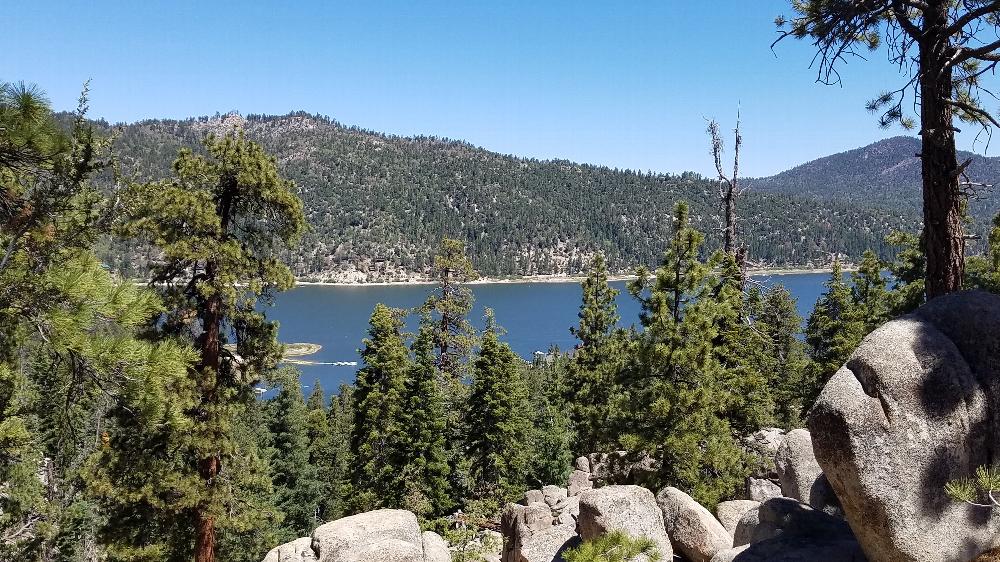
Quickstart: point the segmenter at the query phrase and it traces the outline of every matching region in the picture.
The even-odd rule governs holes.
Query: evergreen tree
[[[319,476],[319,465],[310,460],[310,427],[309,410],[303,400],[298,371],[289,369],[276,379],[282,385],[278,395],[268,403],[267,427],[270,437],[269,454],[274,495],[274,506],[284,515],[280,538],[285,542],[308,535],[317,524],[320,507],[323,497],[323,489]]]
[[[851,289],[843,278],[843,274],[839,261],[835,261],[830,279],[825,283],[827,290],[818,300],[807,322],[805,337],[811,362],[808,369],[807,379],[803,395],[805,407],[810,407],[828,380],[844,363],[863,337],[864,325],[857,319]]]
[[[1000,213],[994,217],[991,230],[988,236],[986,252],[984,256],[976,256],[968,258],[966,286],[970,288],[978,288],[1000,294]]]
[[[555,347],[524,370],[529,398],[526,403],[531,427],[528,444],[530,451],[530,461],[526,481],[528,485],[540,487],[547,484],[556,484],[565,482],[571,470],[574,457],[572,447],[575,437],[568,411],[569,405],[565,398],[566,374],[569,370],[570,360]]]
[[[331,398],[328,414],[328,423],[330,436],[328,448],[323,456],[327,459],[326,469],[322,474],[323,481],[329,485],[329,490],[321,507],[323,516],[326,521],[332,521],[351,514],[350,501],[353,496],[353,488],[351,480],[351,468],[355,462],[351,447],[355,415],[354,410],[354,387],[350,385],[341,385],[338,394]]]
[[[618,372],[622,369],[626,358],[627,336],[624,331],[616,328],[619,320],[615,299],[618,293],[608,282],[608,273],[603,255],[596,254],[582,286],[583,295],[579,315],[579,326],[570,329],[579,342],[567,367],[565,388],[567,393],[566,401],[575,435],[573,448],[576,453],[583,454],[602,451],[612,446],[614,441],[609,432],[611,412],[611,398],[616,394],[615,385]]]
[[[412,345],[414,360],[406,385],[405,392],[407,440],[404,474],[407,485],[405,506],[424,518],[444,515],[453,505],[450,488],[448,459],[446,445],[446,419],[441,379],[434,350],[434,328],[430,315],[425,313],[421,318],[420,328]]]
[[[736,400],[733,389],[723,384],[733,379],[721,362],[714,344],[721,333],[720,323],[729,304],[718,301],[712,296],[719,282],[711,273],[720,256],[703,263],[699,257],[703,236],[689,225],[688,206],[682,202],[676,205],[674,235],[652,280],[648,271],[640,268],[637,280],[630,284],[630,290],[642,306],[640,319],[644,328],[635,360],[623,374],[622,386],[626,391],[618,402],[627,420],[620,441],[633,454],[644,454],[656,459],[658,466],[657,486],[667,484],[686,489],[702,504],[712,504],[733,493],[743,480],[747,459],[734,438],[728,416]]]
[[[292,287],[291,271],[276,258],[279,252],[295,242],[305,227],[302,205],[291,182],[280,176],[274,159],[240,133],[205,140],[206,157],[182,148],[174,166],[175,178],[143,184],[131,184],[124,194],[120,233],[153,244],[163,256],[154,269],[151,283],[160,290],[169,309],[164,320],[154,325],[161,336],[187,338],[200,355],[191,375],[196,381],[198,404],[189,411],[195,436],[191,443],[192,467],[200,475],[199,500],[188,506],[194,519],[195,562],[211,562],[215,559],[217,526],[238,519],[237,511],[246,507],[218,477],[221,465],[241,466],[227,461],[235,452],[230,428],[240,408],[254,401],[254,383],[268,375],[282,355],[275,328],[256,307],[259,298],[268,301],[274,292]],[[234,346],[226,347],[228,332],[235,336]]]
[[[923,251],[920,237],[916,235],[898,231],[890,233],[886,240],[888,244],[899,248],[894,261],[887,265],[892,277],[892,284],[890,292],[890,317],[899,316],[913,311],[925,302],[925,279],[926,259]]]
[[[437,328],[435,334],[435,342],[438,352],[438,366],[443,373],[461,381],[466,376],[465,367],[466,361],[475,341],[475,333],[468,318],[474,304],[474,300],[471,289],[465,284],[475,279],[477,275],[465,252],[465,245],[457,240],[445,238],[441,242],[438,252],[434,257],[433,268],[433,275],[437,282],[436,292],[427,300],[426,306],[433,314],[437,321]]]
[[[354,394],[355,416],[351,449],[354,455],[353,477],[354,495],[353,507],[360,512],[382,507],[401,507],[404,501],[405,491],[402,472],[406,462],[407,431],[405,415],[405,384],[412,367],[401,331],[403,312],[378,303],[370,319],[370,327],[361,355],[365,366],[358,371]]]
[[[1000,5],[992,2],[957,2],[949,0],[847,2],[831,0],[792,0],[793,18],[777,18],[780,36],[811,40],[817,49],[818,81],[830,84],[840,83],[838,66],[846,60],[845,53],[855,53],[857,49],[877,50],[884,47],[891,53],[891,60],[908,78],[900,89],[890,88],[867,104],[867,110],[879,114],[879,124],[886,127],[896,123],[907,129],[917,128],[917,122],[906,114],[910,94],[918,116],[921,145],[925,269],[927,298],[932,298],[961,289],[965,264],[964,222],[968,198],[962,183],[968,163],[959,164],[955,138],[955,119],[988,129],[998,122],[981,102],[981,91],[993,96],[983,85],[984,68],[1000,59],[1000,45],[995,36],[1000,29]]]
[[[866,334],[883,324],[890,318],[890,306],[889,293],[887,289],[887,281],[882,274],[883,265],[874,252],[868,250],[864,254],[857,271],[852,274],[852,287],[851,292],[853,303],[854,317],[861,325],[861,331]]]
[[[803,343],[797,338],[801,331],[802,318],[798,315],[795,300],[786,288],[776,284],[764,293],[760,310],[756,317],[756,326],[767,336],[767,355],[771,360],[770,366],[764,368],[764,373],[771,373],[769,384],[774,389],[775,423],[784,428],[801,427],[805,408],[803,390],[805,371],[808,361]]]
[[[527,396],[520,368],[521,361],[506,343],[501,342],[492,311],[486,310],[486,326],[481,339],[482,343],[473,365],[473,383],[468,403],[466,444],[470,461],[474,497],[491,502],[498,508],[505,502],[517,499],[525,490],[525,475],[528,465],[528,449],[525,445],[530,429],[524,406]]]

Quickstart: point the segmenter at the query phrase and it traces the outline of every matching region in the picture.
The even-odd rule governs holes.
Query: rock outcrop
[[[773,498],[744,514],[737,526],[733,549],[720,551],[711,562],[797,562],[816,561],[845,562],[864,562],[866,559],[850,528],[844,520],[815,509],[790,498]]]
[[[721,502],[716,508],[716,517],[730,535],[734,534],[738,523],[743,516],[752,510],[759,508],[761,502],[750,500],[732,500]]]
[[[796,429],[787,433],[775,455],[775,464],[782,495],[812,505],[811,496],[813,486],[818,478],[822,475],[822,471],[813,452],[812,440],[809,431],[802,429]]]
[[[975,291],[938,297],[911,315],[889,322],[869,335],[825,387],[808,417],[816,457],[842,505],[847,519],[869,559],[873,561],[966,561],[1000,542],[997,532],[1000,516],[949,499],[943,490],[947,481],[971,475],[977,466],[988,464],[1000,451],[1000,297]]]
[[[648,489],[632,485],[616,485],[584,491],[580,497],[580,514],[577,524],[577,532],[582,540],[589,540],[614,530],[621,531],[633,537],[647,537],[655,543],[664,560],[670,560],[673,555],[673,550],[665,528],[662,512],[652,492]]]
[[[309,537],[303,537],[277,547],[268,552],[262,562],[316,562],[317,558],[316,554],[312,549],[312,539]]]
[[[266,556],[264,562],[451,562],[451,556],[446,542],[434,532],[421,532],[415,515],[409,511],[383,509],[346,517],[323,525],[314,530],[312,537],[304,537],[272,549]]]
[[[666,531],[674,549],[690,562],[709,562],[716,553],[733,547],[733,538],[730,533],[710,512],[687,494],[677,488],[666,487],[655,497],[662,512]]]

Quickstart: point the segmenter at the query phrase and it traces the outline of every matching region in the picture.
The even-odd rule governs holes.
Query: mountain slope
[[[920,139],[900,136],[879,141],[868,146],[814,160],[773,176],[752,181],[753,188],[769,193],[779,193],[795,196],[805,196],[863,206],[875,202],[893,206],[920,215],[922,201],[921,184]],[[966,172],[973,181],[992,184],[1000,182],[1000,158],[983,156],[960,151],[959,161],[973,160]],[[993,190],[984,190],[970,201],[970,213],[980,229],[1000,210],[1000,194]]]
[[[179,147],[196,147],[201,136],[241,127],[275,156],[283,172],[298,184],[311,228],[299,250],[288,256],[297,275],[309,279],[352,281],[383,281],[418,276],[427,270],[434,247],[443,235],[467,240],[472,261],[483,274],[493,276],[580,273],[594,251],[604,251],[613,270],[624,273],[640,264],[655,265],[667,242],[673,204],[682,198],[691,204],[694,224],[708,235],[709,248],[719,247],[719,219],[716,184],[694,174],[658,175],[559,161],[544,161],[498,154],[461,142],[429,137],[396,137],[343,126],[327,118],[297,113],[282,116],[226,116],[178,121],[151,120],[119,127],[116,152],[139,177],[164,178]],[[749,241],[752,258],[763,265],[804,266],[826,262],[833,251],[856,257],[869,246],[886,255],[883,238],[891,229],[917,229],[917,214],[886,207],[767,189],[754,192],[740,202],[743,235]],[[146,262],[142,250],[118,247],[108,252],[107,261],[114,267],[140,276]]]

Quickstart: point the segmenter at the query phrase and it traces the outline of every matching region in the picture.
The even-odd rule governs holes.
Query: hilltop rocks
[[[661,509],[666,530],[673,547],[690,562],[709,562],[714,555],[733,546],[733,538],[729,532],[710,512],[681,490],[671,487],[666,487],[655,497]]]
[[[618,485],[584,491],[580,497],[580,514],[577,524],[577,530],[582,540],[588,540],[614,530],[622,531],[633,537],[647,537],[654,542],[665,560],[669,560],[673,555],[673,550],[665,527],[662,513],[652,492],[645,488],[632,485]]]
[[[780,487],[769,480],[765,479],[755,478],[749,477],[746,483],[746,497],[753,501],[762,502],[775,497],[782,497],[782,491]]]
[[[827,383],[809,417],[816,457],[836,495],[841,499],[846,517],[871,561],[966,561],[997,543],[998,518],[987,511],[950,500],[943,490],[948,480],[970,475],[977,466],[988,464],[1000,451],[997,412],[1000,412],[1000,297],[981,292],[963,292],[936,298],[913,314],[888,323],[867,336],[849,360]]]

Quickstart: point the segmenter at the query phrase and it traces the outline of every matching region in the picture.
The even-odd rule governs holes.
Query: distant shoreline
[[[481,278],[467,284],[474,285],[517,284],[569,283],[578,284],[586,279],[586,275],[538,275],[532,276],[501,278]],[[331,281],[311,281],[297,280],[295,285],[300,286],[366,287],[389,286],[403,286],[434,285],[436,281],[424,279],[409,279],[398,281],[357,282]],[[753,269],[748,271],[749,275],[753,277],[794,275],[799,274],[810,274],[831,273],[832,268],[775,268],[771,269]],[[636,275],[610,275],[609,281],[628,281],[636,279]],[[843,272],[852,272],[855,268],[850,266],[843,266]]]

